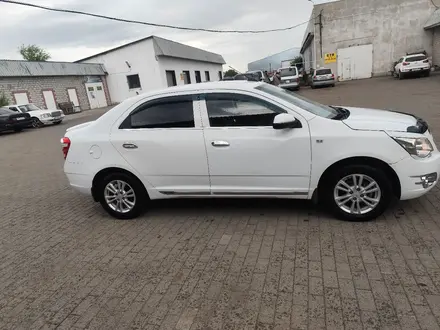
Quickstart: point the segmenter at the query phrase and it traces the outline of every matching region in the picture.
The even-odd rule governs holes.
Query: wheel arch
[[[320,192],[324,188],[327,181],[331,176],[331,173],[337,168],[338,168],[350,165],[370,165],[368,166],[379,168],[384,171],[387,176],[390,180],[392,187],[393,192],[396,197],[400,200],[401,192],[401,186],[400,181],[398,176],[394,170],[390,165],[383,161],[379,159],[372,157],[350,157],[338,161],[329,166],[323,173],[320,178],[318,184],[317,188],[314,194],[314,199],[319,198]]]
[[[99,200],[97,196],[96,188],[101,180],[103,180],[107,175],[115,173],[122,173],[131,176],[137,180],[144,188],[148,198],[149,198],[148,190],[146,188],[143,182],[133,173],[125,169],[118,167],[110,167],[102,169],[100,171],[96,173],[94,177],[92,182],[92,186],[91,190],[92,196],[95,202],[98,202]]]

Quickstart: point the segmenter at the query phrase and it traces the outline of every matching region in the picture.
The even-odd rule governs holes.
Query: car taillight
[[[334,74],[333,75],[332,73],[331,78],[334,78]]]
[[[407,62],[403,62],[402,65],[405,66],[409,65],[411,63]]]
[[[61,142],[63,154],[64,155],[64,159],[66,159],[71,143],[70,139],[67,137],[63,137],[60,142]]]
[[[316,74],[314,77],[313,75],[313,79],[316,79],[317,78]]]
[[[422,61],[424,62],[422,63],[429,63],[429,60],[427,59]]]

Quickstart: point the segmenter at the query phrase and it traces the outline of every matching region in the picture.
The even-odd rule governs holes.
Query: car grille
[[[55,111],[51,113],[52,118],[53,117],[57,117],[61,116],[61,111]]]

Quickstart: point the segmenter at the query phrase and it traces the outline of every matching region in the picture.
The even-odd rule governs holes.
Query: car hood
[[[363,108],[349,107],[342,107],[350,111],[350,116],[342,121],[352,129],[359,130],[388,131],[405,132],[424,133],[420,132],[425,128],[421,126],[427,125],[422,120],[410,114],[392,111]],[[425,130],[426,132],[427,126]]]

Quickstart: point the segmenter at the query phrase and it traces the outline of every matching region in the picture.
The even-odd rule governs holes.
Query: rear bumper
[[[335,83],[335,79],[331,79],[327,80],[322,80],[312,81],[312,86],[325,86],[334,85]]]
[[[66,175],[69,181],[71,187],[76,190],[85,195],[91,196],[92,195],[91,191],[93,178],[91,176],[87,175],[78,174],[66,173]]]
[[[279,87],[288,89],[289,88],[298,88],[300,86],[299,82],[293,82],[289,83],[280,83]]]
[[[402,67],[401,70],[402,73],[414,73],[430,71],[430,67],[429,65],[427,66],[415,68],[406,68]]]
[[[440,152],[435,152],[432,156],[427,159],[419,160],[409,157],[406,158],[390,166],[395,170],[395,171],[399,178],[401,187],[401,200],[406,200],[420,197],[427,193],[438,183],[440,174]]]

